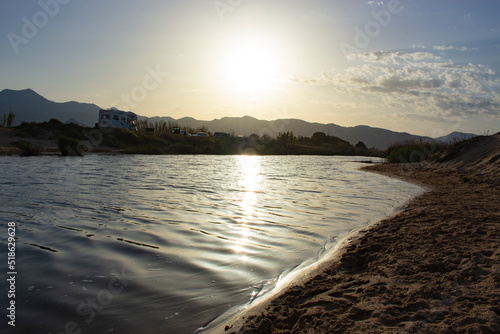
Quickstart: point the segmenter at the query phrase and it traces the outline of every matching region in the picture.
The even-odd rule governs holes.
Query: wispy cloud
[[[476,51],[479,49],[477,48],[473,48],[462,46],[461,47],[450,45],[446,45],[442,44],[444,45],[434,46],[433,47],[434,50],[443,51],[453,50],[460,51]]]
[[[391,107],[401,111],[402,115],[407,114],[414,118],[418,115],[420,119],[426,118],[437,119],[450,115],[465,116],[478,114],[496,118],[500,118],[500,82],[495,73],[490,67],[479,64],[460,65],[443,59],[439,56],[428,52],[408,52],[378,51],[350,55],[351,66],[341,72],[331,71],[325,72],[315,78],[292,78],[292,82],[303,85],[332,86],[337,92],[358,98],[362,101],[384,107]]]
[[[368,1],[368,5],[375,6],[383,6],[384,4],[384,2],[382,1]]]
[[[413,61],[421,61],[426,59],[433,60],[437,60],[441,58],[434,54],[427,52],[406,52],[400,51],[396,52],[392,51],[372,51],[374,52],[352,54],[347,56],[348,60],[355,61],[367,62],[389,64],[399,64],[404,62]]]
[[[410,45],[409,48],[416,49],[427,49],[427,47],[423,45],[419,44],[412,44],[414,45]]]

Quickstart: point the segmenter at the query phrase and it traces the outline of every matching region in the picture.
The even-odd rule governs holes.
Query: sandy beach
[[[282,294],[257,308],[225,323],[222,331],[229,333],[500,333],[500,134],[478,138],[458,146],[437,162],[417,164],[389,164],[370,166],[365,170],[397,177],[426,186],[429,190],[412,201],[395,216],[381,221],[351,238],[336,257],[308,281],[291,287]]]

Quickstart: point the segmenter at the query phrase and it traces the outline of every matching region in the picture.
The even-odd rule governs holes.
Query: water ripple
[[[339,236],[382,217],[416,193],[418,188],[400,181],[357,171],[359,164],[332,157],[158,156],[107,156],[91,155],[81,159],[42,157],[27,159],[12,157],[0,157],[3,179],[0,200],[4,206],[0,212],[5,220],[16,221],[19,241],[18,262],[18,300],[23,302],[20,318],[27,319],[20,330],[32,333],[63,332],[68,321],[74,321],[84,333],[112,331],[142,333],[161,332],[190,333],[232,307],[248,303],[272,288],[279,278],[305,264],[316,261]],[[98,303],[93,315],[88,300]],[[6,251],[5,240],[0,240],[1,253]],[[1,263],[0,271],[7,272],[6,263]]]

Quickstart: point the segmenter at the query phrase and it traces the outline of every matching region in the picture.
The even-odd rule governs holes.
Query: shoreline
[[[343,256],[350,244],[354,242],[359,238],[370,232],[370,229],[382,221],[396,216],[410,203],[419,196],[430,190],[429,187],[422,183],[414,182],[401,178],[402,181],[416,185],[421,188],[413,197],[388,211],[387,215],[380,219],[370,222],[365,226],[354,229],[337,237],[338,241],[319,258],[315,262],[293,271],[282,277],[277,278],[278,282],[275,287],[263,295],[258,297],[249,304],[242,305],[231,311],[223,314],[213,320],[204,327],[198,329],[195,333],[199,334],[210,333],[208,334],[227,333],[231,329],[244,327],[245,319],[264,312],[274,299],[293,287],[298,285],[302,285],[318,274],[324,271]],[[374,167],[369,165],[358,169]],[[227,328],[229,323],[231,323],[232,328]],[[384,175],[390,178],[391,175]]]
[[[348,238],[334,258],[319,266],[312,275],[295,282],[285,290],[229,319],[207,333],[272,333],[345,332],[352,333],[475,332],[492,333],[500,331],[500,216],[497,207],[500,202],[500,179],[497,171],[462,171],[437,164],[400,165],[368,165],[364,170],[395,177],[427,187],[427,191],[411,200],[402,211],[373,224]]]

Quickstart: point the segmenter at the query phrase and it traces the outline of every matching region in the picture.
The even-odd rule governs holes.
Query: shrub
[[[136,132],[124,129],[118,128],[109,128],[106,132],[103,139],[103,144],[107,146],[115,147],[120,148],[128,148],[137,146],[145,144],[149,138],[154,138],[154,135],[150,134]]]
[[[25,141],[18,141],[13,143],[13,145],[21,150],[21,156],[35,156],[39,155],[40,151],[40,149],[29,142]]]
[[[63,122],[57,119],[53,118],[51,118],[48,123],[52,125],[63,125]]]
[[[58,146],[61,151],[62,156],[83,156],[84,153],[87,149],[84,142],[80,140],[74,138],[62,136],[58,140]]]
[[[397,143],[389,147],[387,151],[387,159],[389,163],[407,163],[422,162],[435,153],[438,147],[435,143],[420,141],[409,141],[402,143]]]

